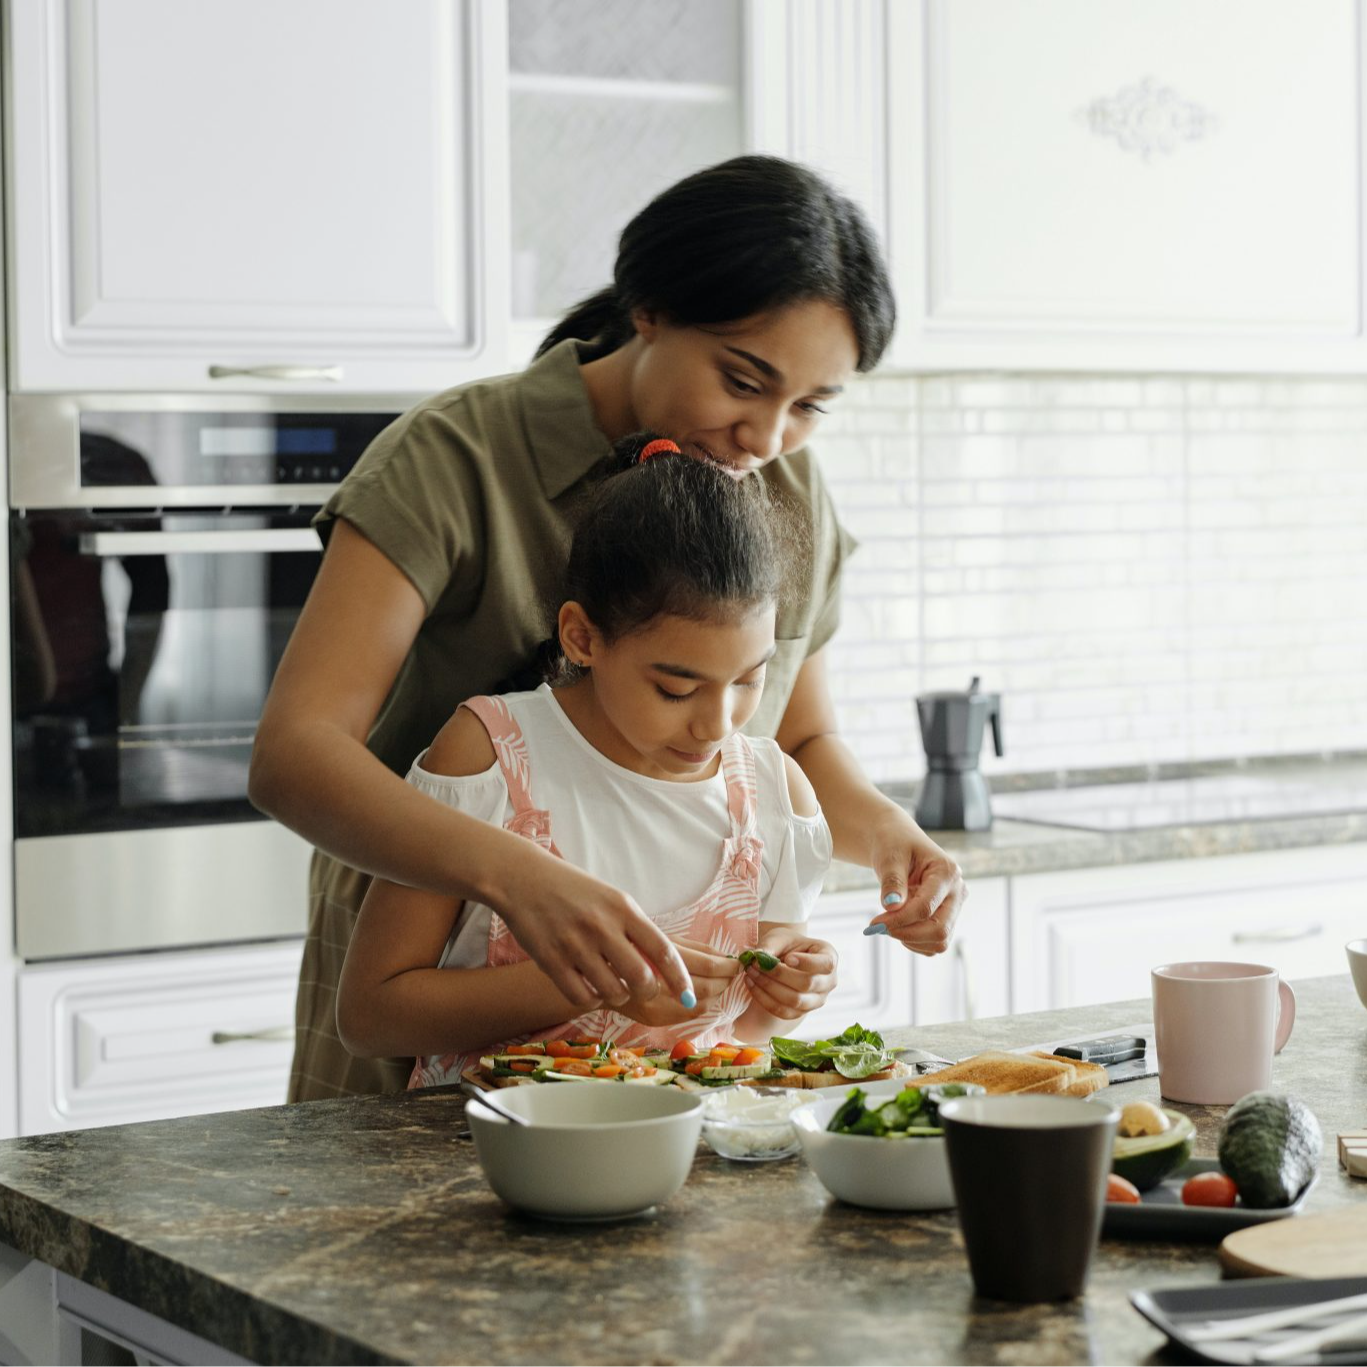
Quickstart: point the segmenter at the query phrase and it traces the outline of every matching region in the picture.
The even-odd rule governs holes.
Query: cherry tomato
[[[1142,1199],[1138,1190],[1130,1181],[1112,1172],[1107,1179],[1106,1199],[1107,1203],[1128,1203],[1135,1204],[1140,1203]]]
[[[696,1044],[690,1039],[680,1039],[673,1047],[669,1056],[672,1062],[685,1058],[697,1053]]]
[[[759,1061],[764,1053],[759,1048],[748,1047],[740,1050],[733,1061],[735,1066],[748,1066]]]
[[[570,1047],[567,1041],[556,1039],[545,1042],[545,1051],[548,1056],[555,1058],[564,1058],[570,1056]]]
[[[1237,1187],[1233,1180],[1224,1173],[1212,1171],[1198,1174],[1187,1180],[1182,1188],[1181,1197],[1184,1205],[1194,1206],[1233,1207],[1237,1198]]]
[[[601,1078],[614,1078],[621,1074],[624,1070],[621,1065],[613,1063],[597,1066],[592,1069],[593,1076]]]

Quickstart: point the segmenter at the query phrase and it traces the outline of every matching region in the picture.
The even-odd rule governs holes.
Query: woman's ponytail
[[[619,304],[615,288],[609,286],[581,301],[553,327],[540,344],[535,354],[538,358],[559,343],[567,339],[599,342],[603,354],[613,351],[629,340],[632,330],[630,319]]]

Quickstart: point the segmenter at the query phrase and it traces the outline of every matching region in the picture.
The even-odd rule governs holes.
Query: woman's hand
[[[511,859],[504,860],[496,888],[482,899],[506,921],[520,945],[548,976],[577,1012],[607,1005],[623,1011],[629,1002],[641,1009],[658,998],[660,1011],[677,1009],[685,1020],[697,1004],[698,994],[680,949],[646,916],[630,896],[518,836],[509,835]]]
[[[696,1007],[687,1008],[672,996],[662,993],[648,999],[633,997],[615,1009],[641,1024],[652,1027],[672,1026],[683,1023],[699,1015],[730,987],[742,970],[736,959],[718,952],[708,945],[682,937],[674,937],[672,941],[691,977],[697,1000]]]
[[[880,879],[881,899],[886,911],[871,921],[864,934],[887,934],[914,952],[932,956],[944,952],[950,944],[954,923],[969,892],[956,862],[928,838],[905,812],[898,811],[888,813],[874,828],[870,840],[870,866]]]
[[[778,967],[767,971],[752,963],[744,971],[754,1004],[779,1021],[796,1020],[822,1007],[836,985],[837,951],[829,943],[785,930],[770,930],[760,939],[758,947],[779,959]]]

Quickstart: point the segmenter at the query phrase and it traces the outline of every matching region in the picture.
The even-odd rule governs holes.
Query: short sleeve
[[[421,767],[427,752],[426,748],[414,761],[407,774],[407,782],[425,794],[460,812],[491,824],[503,825],[509,804],[506,782],[497,761],[481,773],[468,776],[441,775],[429,772]]]
[[[760,915],[762,921],[800,923],[810,920],[821,892],[824,878],[833,857],[833,844],[829,827],[822,813],[811,818],[789,815],[778,862],[770,889],[762,904]]]

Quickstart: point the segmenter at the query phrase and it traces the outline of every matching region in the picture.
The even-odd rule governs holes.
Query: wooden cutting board
[[[1236,1276],[1284,1275],[1298,1277],[1334,1277],[1367,1276],[1367,1203],[1313,1215],[1273,1220],[1244,1228],[1228,1235],[1219,1247],[1219,1259],[1227,1271]]]

